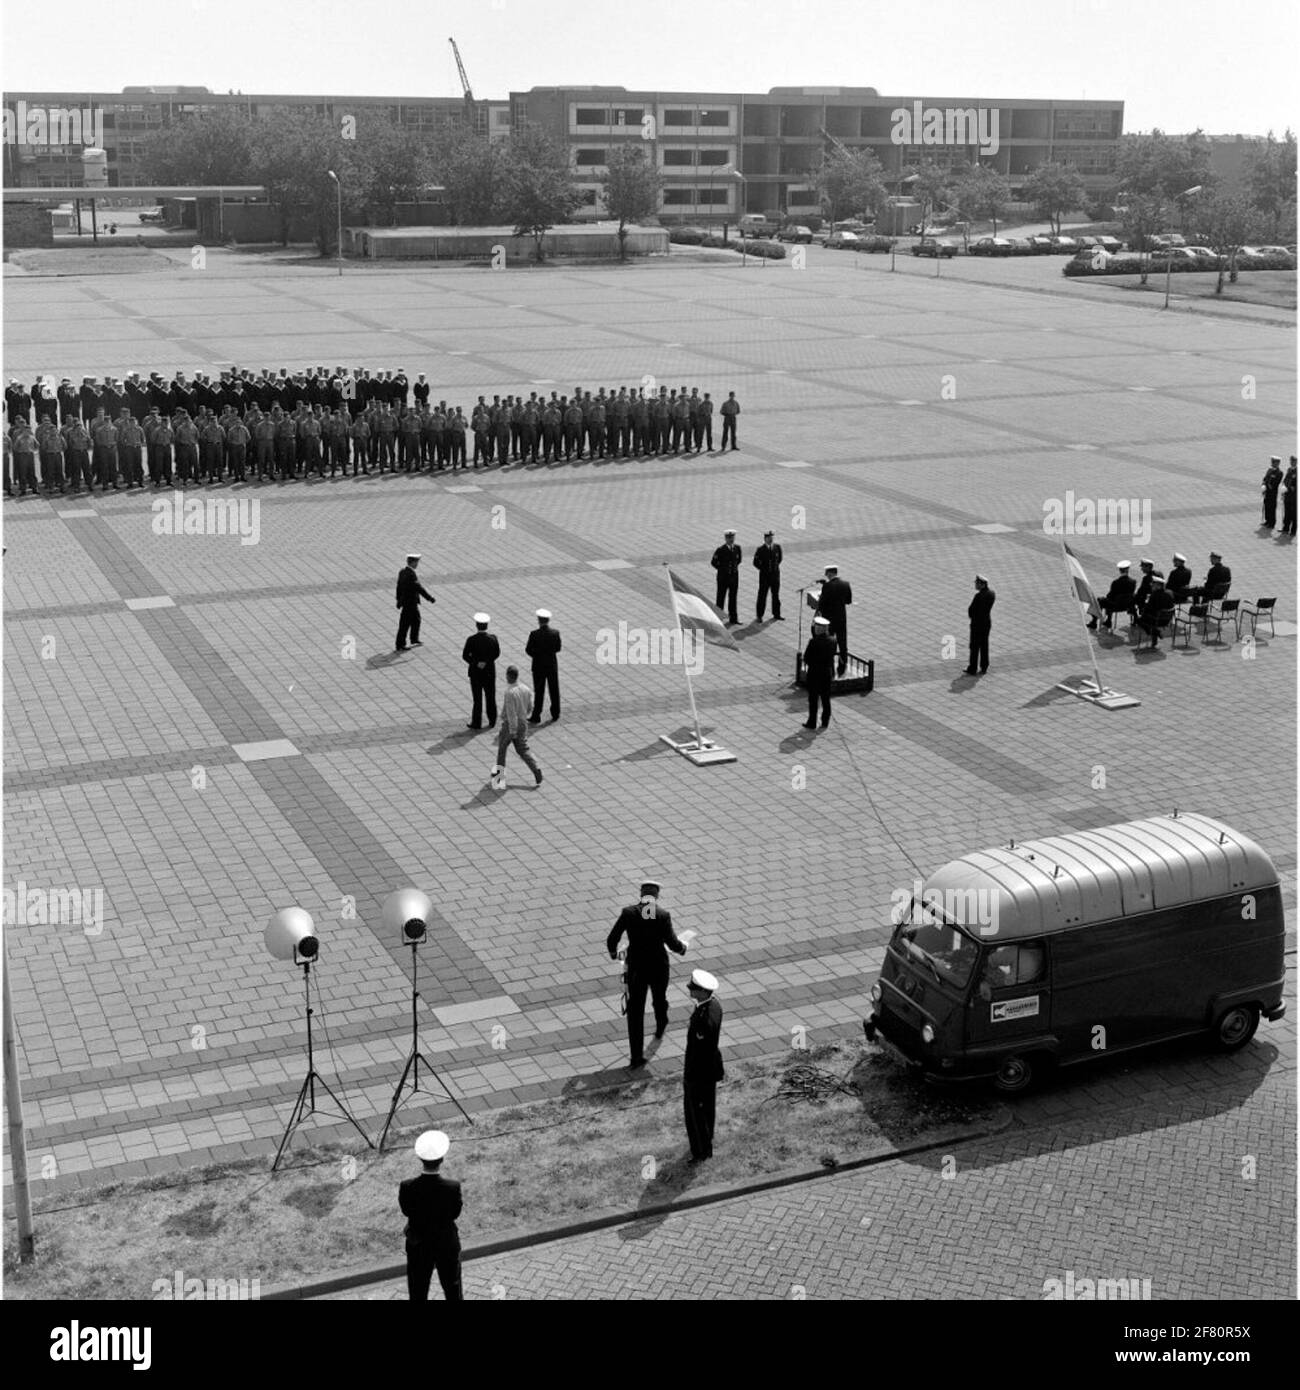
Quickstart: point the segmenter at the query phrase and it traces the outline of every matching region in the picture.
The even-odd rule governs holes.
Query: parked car
[[[1189,252],[1198,260],[1204,263],[1208,267],[1216,267],[1220,257],[1210,248],[1201,246],[1182,248]]]
[[[1008,256],[1012,254],[1011,242],[1006,238],[990,236],[986,236],[978,239],[970,244],[968,250],[970,255],[995,257]]]
[[[1176,247],[1185,247],[1187,243],[1183,235],[1176,233],[1170,234],[1154,234],[1147,239],[1148,249],[1153,250],[1163,246]]]
[[[926,236],[912,246],[911,251],[914,256],[927,256],[938,259],[956,257],[958,249],[957,243],[949,239],[936,238],[932,236]]]
[[[784,220],[778,213],[754,213],[741,216],[738,225],[738,232],[743,237],[768,237],[778,233]]]
[[[1272,256],[1286,256],[1295,254],[1295,249],[1277,245],[1265,245],[1256,248],[1261,254]]]
[[[1202,261],[1187,247],[1163,247],[1152,251],[1151,258],[1153,263],[1162,267],[1168,263],[1184,262],[1194,265],[1201,265]]]
[[[1051,254],[1073,254],[1078,248],[1079,243],[1072,237],[1060,235],[1050,237]]]
[[[1046,238],[1039,238],[1012,237],[1007,239],[1010,249],[1010,255],[1019,256],[1042,254],[1041,249],[1034,244]]]
[[[868,234],[859,236],[856,245],[851,249],[861,252],[881,253],[893,250],[895,246],[895,239],[886,235]]]
[[[825,244],[830,249],[843,249],[856,248],[859,241],[858,235],[850,231],[834,231],[828,236]]]
[[[1120,239],[1107,235],[1103,235],[1093,239],[1096,245],[1112,254],[1121,252],[1124,248],[1124,244]]]
[[[799,224],[785,224],[776,235],[776,239],[783,242],[798,243],[811,243],[813,239],[813,231],[805,225]]]

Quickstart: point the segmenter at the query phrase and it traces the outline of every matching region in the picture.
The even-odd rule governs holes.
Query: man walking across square
[[[507,750],[512,745],[524,763],[533,773],[537,785],[543,782],[542,770],[531,754],[528,743],[528,713],[532,700],[532,691],[526,686],[518,683],[519,669],[511,664],[506,671],[507,686],[501,706],[501,731],[499,736],[495,772],[504,771]]]
[[[396,589],[396,605],[401,614],[395,647],[397,651],[407,650],[407,637],[409,632],[411,646],[422,645],[419,636],[421,622],[420,601],[422,596],[432,603],[437,601],[419,582],[416,571],[421,557],[418,553],[408,555],[406,564],[399,573]]]

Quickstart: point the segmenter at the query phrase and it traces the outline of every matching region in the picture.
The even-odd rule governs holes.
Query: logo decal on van
[[[1007,1021],[1039,1014],[1039,995],[1025,998],[996,1002],[991,1005],[990,1022]]]

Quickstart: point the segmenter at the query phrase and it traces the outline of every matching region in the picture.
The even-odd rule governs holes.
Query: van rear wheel
[[[1027,1055],[1014,1055],[1002,1059],[993,1078],[993,1087],[1000,1093],[1009,1095],[1022,1093],[1029,1089],[1036,1078],[1037,1072],[1035,1059]]]
[[[1213,1031],[1214,1042],[1218,1050],[1225,1052],[1233,1052],[1246,1045],[1256,1033],[1261,1013],[1256,1005],[1240,1005],[1227,1010],[1218,1018]]]

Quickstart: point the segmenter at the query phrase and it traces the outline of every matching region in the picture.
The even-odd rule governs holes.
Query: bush
[[[783,244],[760,240],[752,240],[746,243],[746,253],[770,259],[784,259],[786,255],[786,249]]]
[[[704,239],[701,233],[687,229],[670,229],[669,238],[671,243],[686,245],[700,245]]]
[[[1095,268],[1090,260],[1072,260],[1063,267],[1063,274],[1069,277],[1133,274],[1141,273],[1142,261],[1138,255],[1110,256],[1100,268]],[[1257,270],[1295,270],[1296,259],[1287,254],[1238,259],[1236,269],[1240,271]],[[1218,272],[1218,262],[1194,262],[1178,259],[1172,263],[1172,273],[1198,272]],[[1148,269],[1152,275],[1164,276],[1166,265],[1157,257],[1148,258]]]

